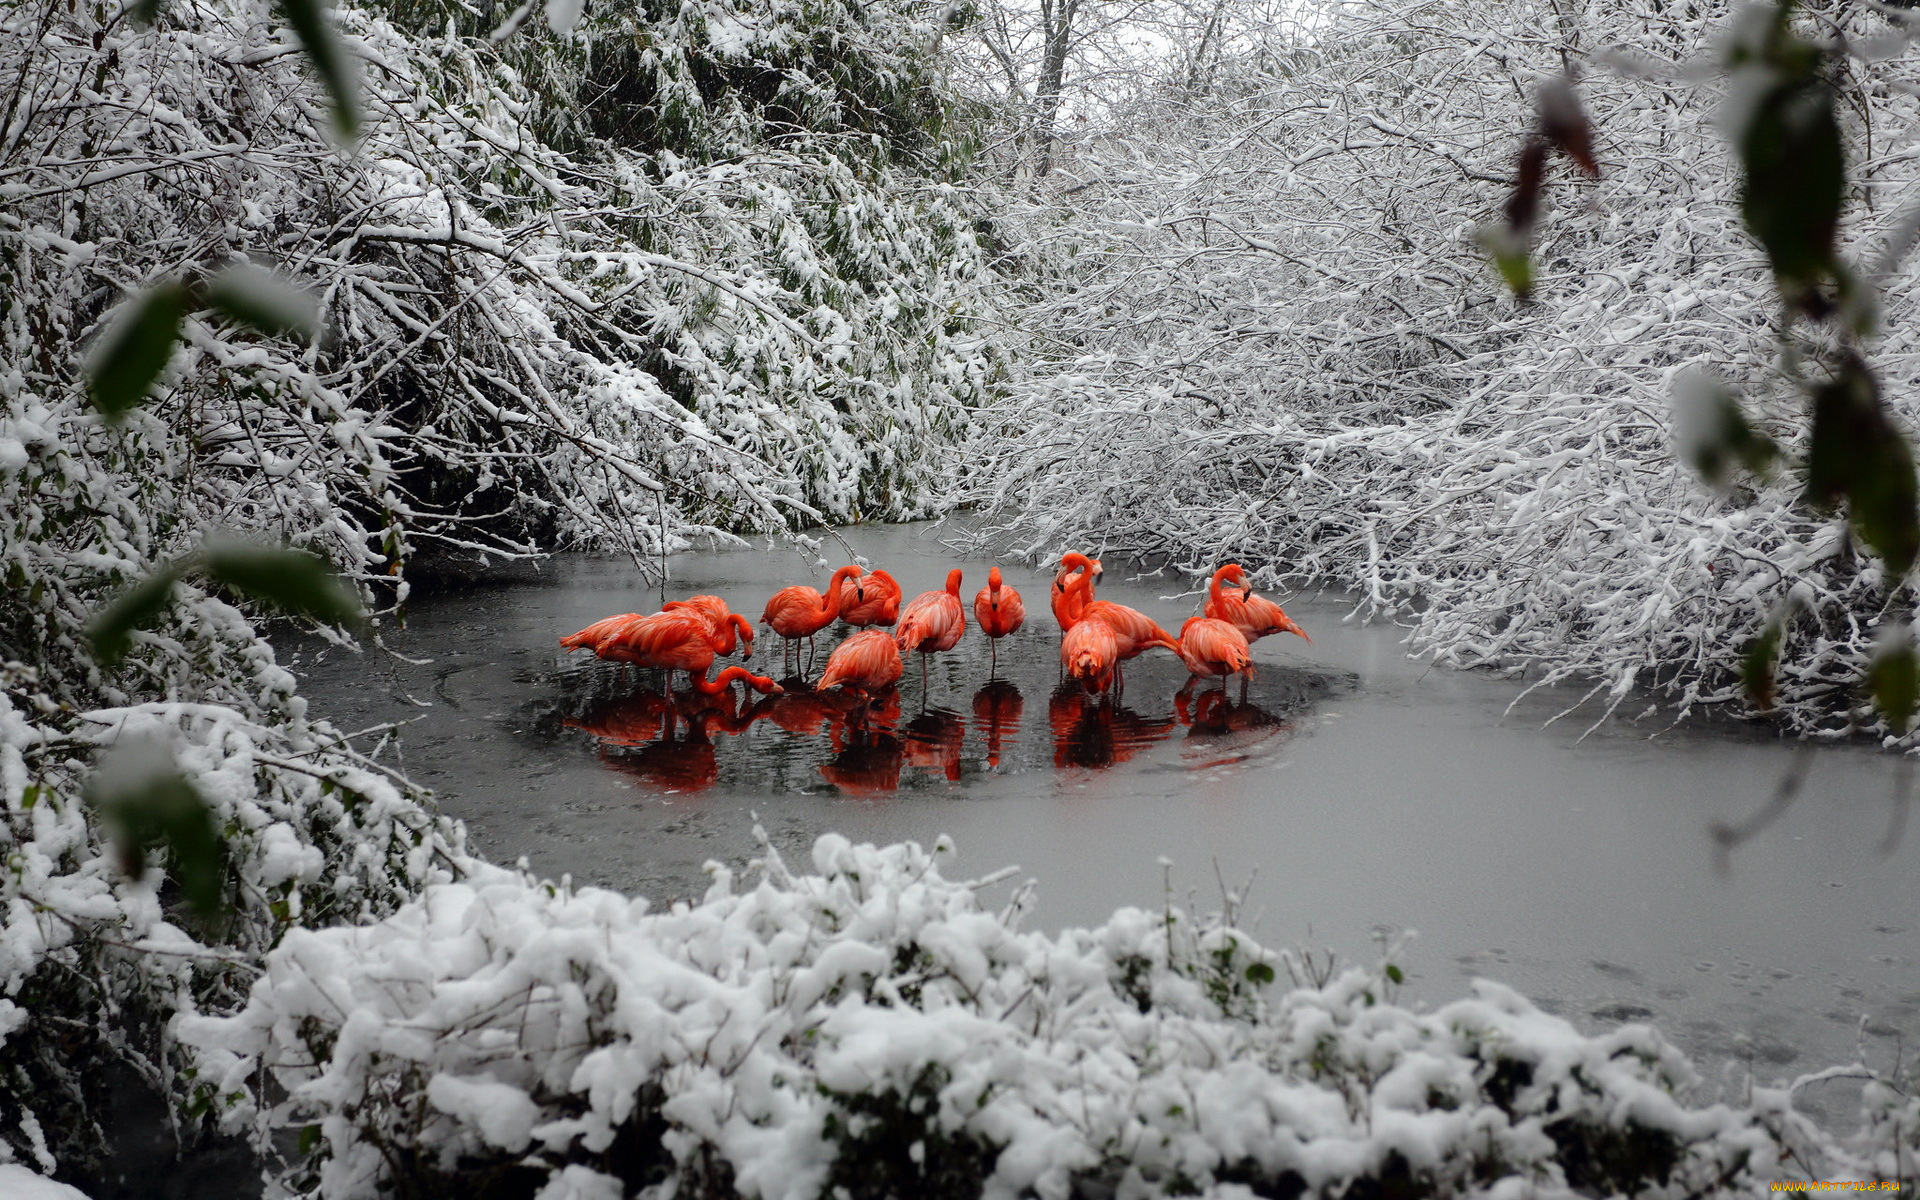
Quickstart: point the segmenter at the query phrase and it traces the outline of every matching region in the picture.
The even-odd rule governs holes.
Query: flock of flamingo
[[[784,658],[796,658],[801,640],[807,642],[808,660],[782,683],[734,664],[708,680],[715,657],[753,649],[754,627],[716,595],[700,595],[666,603],[658,613],[611,615],[561,639],[567,651],[585,647],[601,659],[666,671],[686,671],[696,692],[714,697],[738,681],[765,695],[805,685],[815,636],[838,619],[857,630],[832,651],[813,690],[824,692],[837,689],[875,698],[893,687],[904,674],[903,654],[920,653],[924,693],[927,657],[956,647],[968,627],[961,597],[962,570],[950,570],[944,590],[923,592],[903,606],[901,589],[886,570],[867,571],[851,564],[835,570],[824,593],[804,584],[782,588],[768,600],[760,621],[783,639]],[[1312,641],[1276,603],[1254,594],[1241,565],[1229,562],[1213,574],[1203,615],[1188,618],[1177,638],[1140,611],[1094,597],[1102,564],[1082,553],[1064,554],[1050,589],[1051,610],[1062,631],[1059,655],[1063,674],[1090,694],[1113,695],[1123,687],[1122,663],[1151,648],[1164,648],[1179,656],[1191,674],[1183,695],[1199,680],[1240,676],[1243,695],[1252,671],[1250,643],[1269,634],[1288,632]],[[973,600],[974,617],[989,642],[997,671],[997,641],[1023,627],[1026,613],[1019,591],[1005,584],[997,565]]]

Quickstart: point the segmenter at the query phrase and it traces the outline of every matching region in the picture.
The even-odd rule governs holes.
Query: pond
[[[1243,896],[1242,924],[1268,943],[1373,962],[1382,943],[1418,931],[1396,954],[1412,1004],[1453,1000],[1479,975],[1507,982],[1588,1031],[1631,1019],[1657,1023],[1725,1094],[1847,1061],[1894,1069],[1906,1034],[1919,1032],[1920,829],[1905,831],[1907,764],[1861,747],[1802,747],[1734,722],[1592,724],[1591,711],[1548,724],[1570,698],[1537,693],[1514,705],[1524,683],[1424,666],[1407,658],[1399,629],[1350,621],[1347,604],[1302,596],[1287,606],[1314,641],[1275,636],[1255,644],[1258,674],[1246,696],[1178,698],[1186,669],[1161,650],[1129,663],[1122,702],[1099,706],[1058,690],[1057,629],[1045,605],[1050,572],[1006,565],[1029,605],[1027,626],[991,653],[976,629],[931,662],[925,691],[912,661],[894,702],[854,716],[803,693],[723,702],[667,720],[657,675],[561,652],[557,639],[605,615],[657,609],[662,593],[623,560],[578,556],[464,590],[419,598],[390,646],[416,662],[301,643],[284,650],[316,712],[348,730],[403,720],[391,750],[492,859],[664,901],[701,893],[703,862],[752,858],[756,823],[793,862],[826,829],[877,842],[953,838],[962,877],[1013,866],[1037,884],[1032,920],[1047,928],[1100,922],[1117,906],[1219,908],[1226,889]],[[780,585],[823,584],[848,551],[828,540],[829,566],[790,548],[691,552],[672,559],[668,597],[715,592],[752,620]],[[954,555],[935,526],[846,530],[846,546],[897,576],[909,598],[963,566],[968,610],[989,564]],[[1099,594],[1143,610],[1174,631],[1201,601],[1180,578],[1132,579],[1111,559]],[[1853,1106],[1847,1083],[1805,1088],[1802,1103],[1842,1122]],[[1745,822],[1758,832],[1723,855],[1713,830]],[[779,667],[781,644],[763,630],[750,665]]]

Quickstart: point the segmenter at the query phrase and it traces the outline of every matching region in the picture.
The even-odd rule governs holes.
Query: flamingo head
[[[962,577],[962,571],[958,568],[953,568],[948,575],[945,590],[957,598],[960,594]]]

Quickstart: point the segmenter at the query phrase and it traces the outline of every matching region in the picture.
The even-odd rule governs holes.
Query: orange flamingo
[[[794,585],[779,590],[767,601],[761,621],[766,624],[791,647],[801,639],[807,639],[810,660],[813,649],[813,636],[835,620],[841,612],[842,582],[862,575],[862,567],[850,564],[834,572],[825,594],[807,585]]]
[[[861,628],[876,626],[893,627],[898,619],[902,595],[901,587],[885,569],[879,569],[858,579],[845,581],[840,586],[841,600],[840,619],[850,626]]]
[[[1157,645],[1178,653],[1179,643],[1174,637],[1150,618],[1137,610],[1108,601],[1094,601],[1086,605],[1076,628],[1088,621],[1097,620],[1109,626],[1113,633],[1116,645],[1115,683],[1124,689],[1124,671],[1120,664]],[[1090,591],[1090,582],[1084,587]]]
[[[597,653],[606,658],[664,670],[671,680],[671,671],[686,670],[691,687],[705,695],[717,695],[737,679],[768,695],[782,690],[772,679],[756,676],[740,665],[726,668],[711,682],[705,676],[719,648],[728,641],[700,614],[683,610],[659,612],[630,621],[600,643]]]
[[[1184,694],[1200,678],[1220,678],[1224,689],[1226,675],[1247,672],[1251,663],[1249,642],[1235,626],[1219,618],[1196,616],[1188,619],[1183,625],[1176,649],[1192,675],[1181,690]]]
[[[1111,687],[1119,659],[1117,638],[1111,626],[1099,619],[1082,619],[1075,622],[1062,639],[1060,657],[1066,675],[1079,683],[1088,693],[1103,692]]]
[[[1063,633],[1078,620],[1087,603],[1091,602],[1093,594],[1093,582],[1101,572],[1100,562],[1077,552],[1069,552],[1063,555],[1050,592],[1050,601],[1053,613]]]
[[[1000,567],[994,566],[989,570],[988,584],[977,592],[972,605],[976,620],[989,641],[992,670],[997,671],[997,640],[1015,632],[1023,625],[1025,618],[1024,602],[1016,589],[1003,585]]]
[[[967,625],[960,597],[962,571],[956,568],[949,571],[945,590],[924,592],[914,598],[903,610],[895,640],[901,653],[918,650],[922,656],[923,692],[926,685],[926,659],[931,653],[949,651],[958,642]]]
[[[1228,563],[1214,573],[1203,615],[1227,621],[1236,627],[1250,643],[1270,634],[1286,632],[1294,633],[1311,643],[1311,638],[1287,616],[1278,604],[1253,594],[1243,568],[1237,563]]]
[[[724,599],[715,595],[703,594],[669,602],[662,607],[662,611],[684,610],[697,613],[705,617],[717,632],[721,633],[726,644],[718,650],[721,655],[733,654],[736,644],[736,634],[745,647],[743,657],[750,657],[755,636],[753,628],[744,616],[731,611]]]
[[[832,652],[816,688],[820,692],[836,687],[858,691],[871,695],[895,684],[903,673],[903,663],[893,636],[879,630],[864,630],[852,635]]]

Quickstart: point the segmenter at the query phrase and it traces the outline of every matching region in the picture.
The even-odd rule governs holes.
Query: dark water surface
[[[1624,1020],[1651,1020],[1691,1053],[1717,1086],[1780,1079],[1860,1057],[1885,1071],[1920,1030],[1920,827],[1903,832],[1900,763],[1857,746],[1804,749],[1732,724],[1678,730],[1615,721],[1581,739],[1593,716],[1544,725],[1568,699],[1536,695],[1507,713],[1522,684],[1423,666],[1406,658],[1397,629],[1346,623],[1347,605],[1301,598],[1287,609],[1315,638],[1269,637],[1254,647],[1260,672],[1248,695],[1175,703],[1186,670],[1160,650],[1131,663],[1123,703],[1108,708],[1056,693],[1058,630],[1046,608],[1047,573],[1013,564],[1005,574],[1028,597],[1028,626],[1000,647],[996,681],[978,629],[933,661],[924,693],[913,661],[892,705],[857,714],[804,693],[675,708],[670,736],[658,676],[561,653],[557,639],[605,615],[657,609],[661,594],[621,559],[573,557],[516,580],[420,599],[390,645],[421,664],[303,644],[284,651],[318,714],[349,730],[399,720],[398,760],[470,829],[474,848],[491,858],[663,900],[701,893],[704,861],[745,862],[756,818],[793,861],[826,829],[871,841],[955,839],[961,876],[1014,865],[1038,883],[1036,921],[1047,927],[1101,922],[1118,905],[1161,906],[1169,877],[1178,903],[1218,909],[1222,882],[1247,896],[1244,923],[1270,944],[1332,949],[1343,959],[1373,960],[1379,937],[1420,931],[1398,955],[1414,1004],[1455,999],[1475,975],[1502,979],[1590,1031]],[[824,567],[790,548],[679,555],[667,595],[715,592],[754,621],[769,594],[790,582],[822,587],[843,551]],[[948,566],[964,566],[967,609],[989,563],[958,560],[923,526],[848,530],[848,543],[914,593],[941,586]],[[1201,599],[1172,578],[1128,582],[1111,562],[1100,595],[1142,609],[1175,632]],[[1749,819],[1798,770],[1805,786],[1777,818],[1719,864],[1712,828]],[[1820,1084],[1801,1100],[1844,1112],[1846,1085]],[[778,668],[780,643],[764,631],[749,666]],[[823,634],[816,673],[839,629]]]

